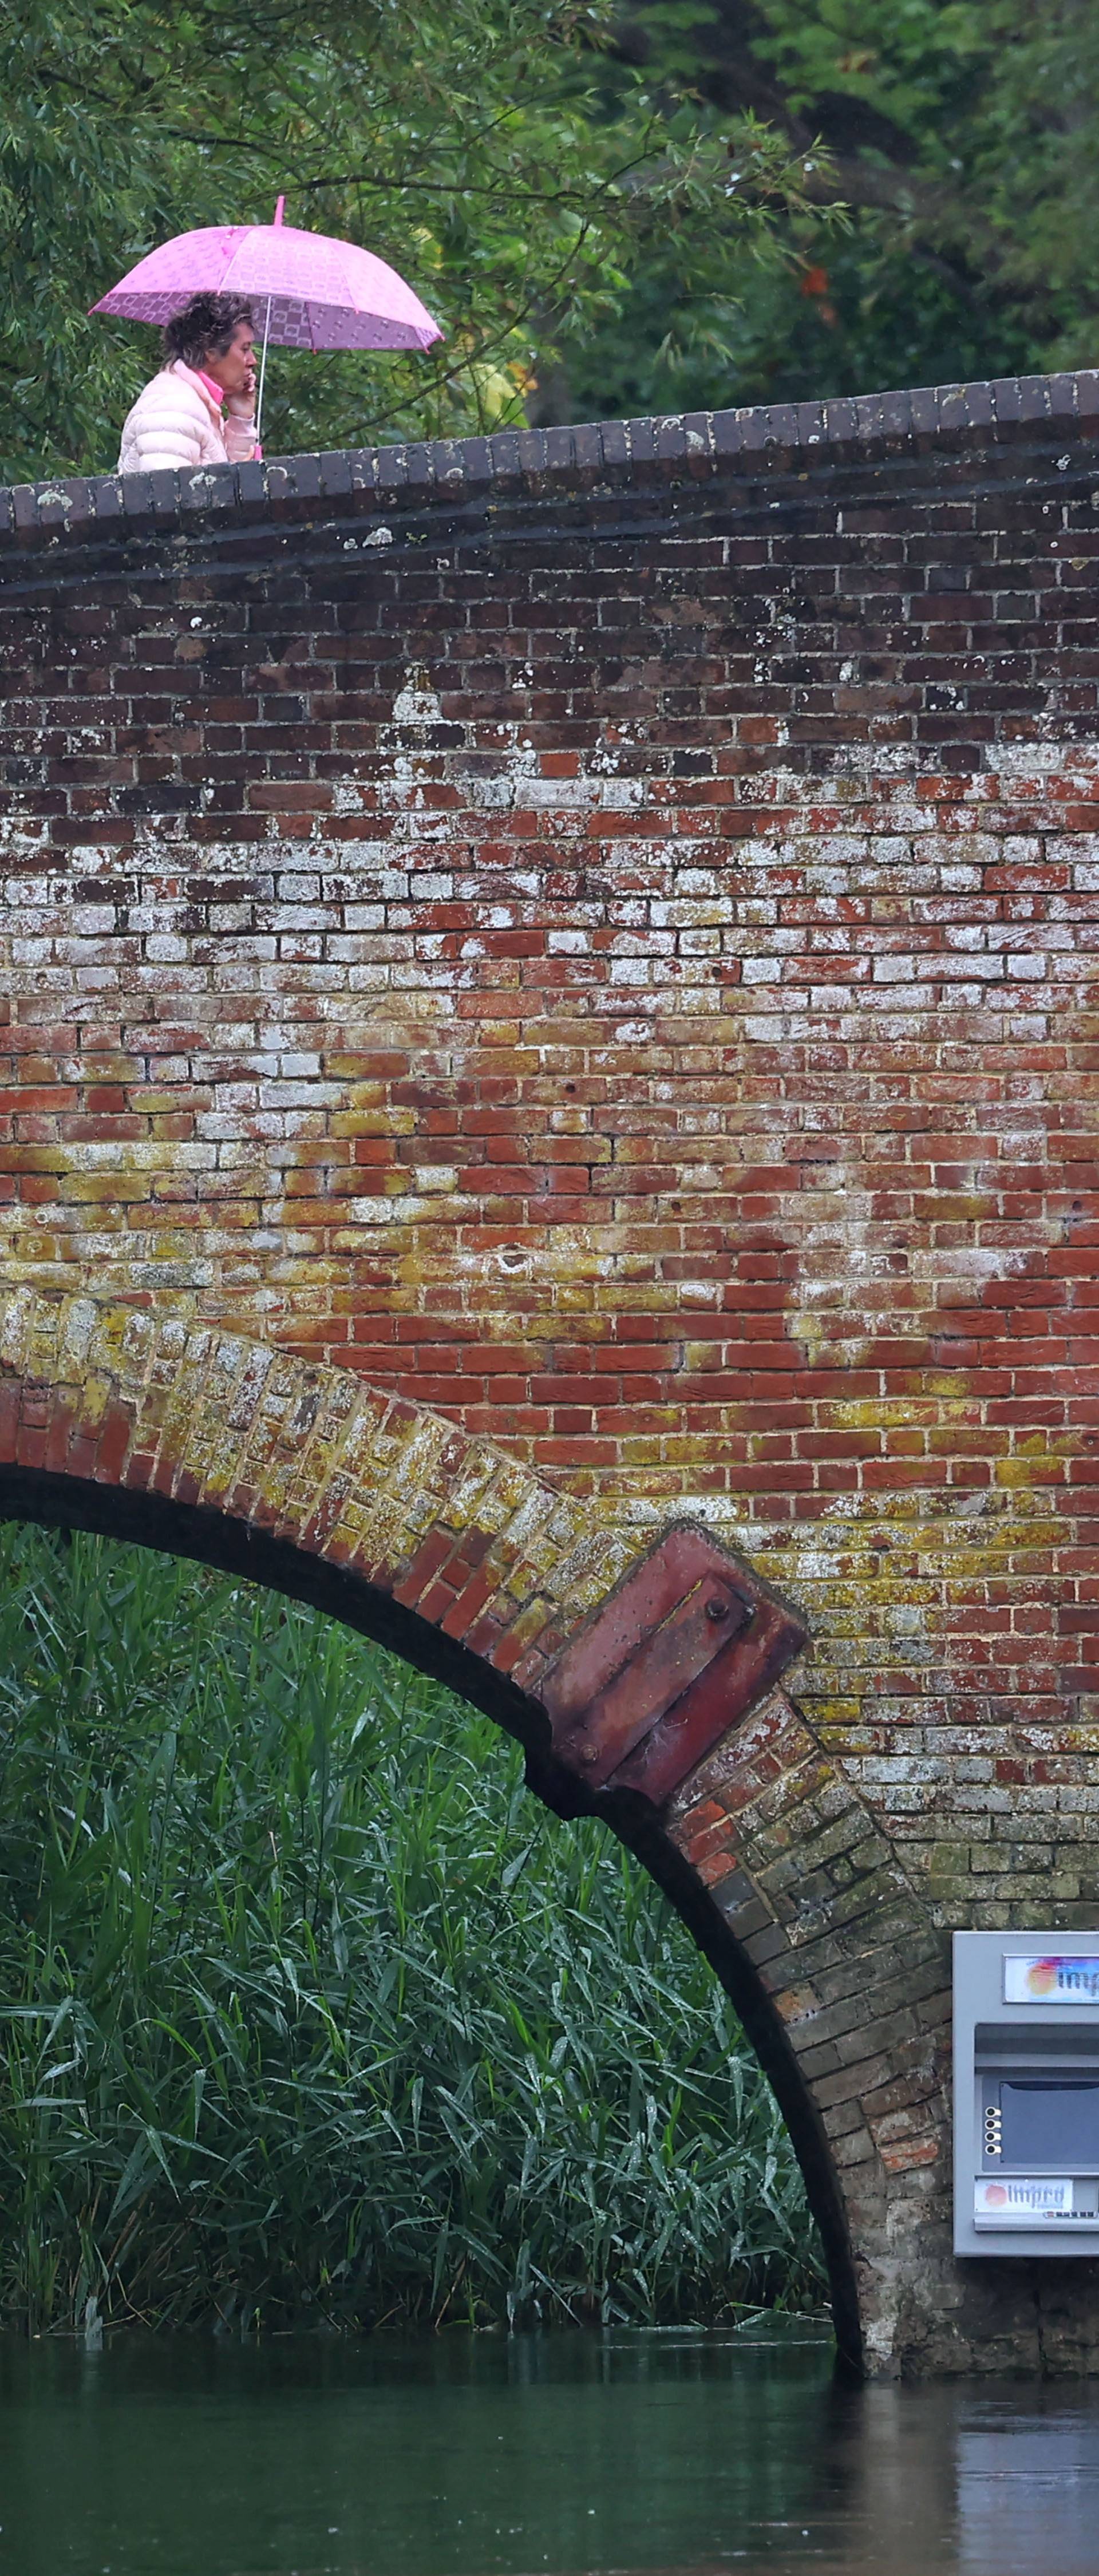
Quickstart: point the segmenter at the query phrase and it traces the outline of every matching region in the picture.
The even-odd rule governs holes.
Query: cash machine
[[[955,2253],[969,2257],[1099,2254],[1099,1934],[967,1932],[954,1934]]]

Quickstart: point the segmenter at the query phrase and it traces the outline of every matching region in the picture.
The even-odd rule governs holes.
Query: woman
[[[254,331],[250,304],[236,296],[200,292],[165,326],[163,367],[142,390],[124,422],[118,470],[124,473],[170,468],[185,469],[250,460],[256,452],[254,409],[255,392]]]

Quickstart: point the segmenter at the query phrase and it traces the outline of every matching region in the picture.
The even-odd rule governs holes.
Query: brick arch
[[[185,1317],[19,1289],[0,1295],[0,1461],[30,1477],[71,1480],[115,1496],[136,1535],[152,1512],[165,1529],[190,1511],[192,1536],[200,1535],[205,1515],[245,1533],[241,1546],[285,1550],[372,1590],[395,1635],[411,1617],[436,1635],[439,1654],[473,1658],[503,1684],[516,1672],[531,1687],[582,1614],[612,1590],[639,1549],[637,1535],[592,1520],[572,1497],[557,1494],[497,1448],[431,1411],[334,1367],[310,1365],[271,1345]]]
[[[775,1680],[806,1641],[800,1621],[704,1531],[679,1522],[646,1551],[638,1534],[595,1519],[504,1455],[428,1410],[236,1334],[83,1297],[53,1298],[21,1288],[0,1295],[0,1517],[87,1529],[220,1565],[323,1608],[450,1683],[525,1744],[529,1785],[559,1814],[601,1813],[643,1860],[683,1917],[732,1996],[783,2108],[826,2248],[840,2351],[859,2365],[865,2336],[845,2202],[821,2111],[789,2037],[782,1986],[752,1957],[754,1925],[732,1921],[728,1894],[753,1906],[726,1789],[795,1782],[810,1753],[805,1730]],[[802,1801],[808,1838],[820,1824],[815,1804]]]

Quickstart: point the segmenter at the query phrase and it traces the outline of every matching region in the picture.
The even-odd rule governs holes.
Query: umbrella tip
[[[282,225],[285,205],[285,195],[280,195],[277,200],[273,223],[277,227]]]

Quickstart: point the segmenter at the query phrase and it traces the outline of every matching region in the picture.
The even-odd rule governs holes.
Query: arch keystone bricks
[[[191,1551],[318,1602],[451,1680],[524,1740],[532,1784],[563,1813],[597,1812],[646,1859],[732,1992],[782,2102],[825,2236],[843,2348],[883,2370],[1093,2369],[1099,2357],[1095,2266],[955,2261],[951,2253],[949,1935],[956,1926],[1094,1927],[1099,1920],[1099,1054],[1099,374],[1074,374],[284,460],[201,475],[63,480],[0,494],[0,1460],[0,1507]]]

